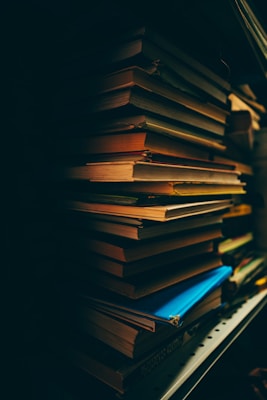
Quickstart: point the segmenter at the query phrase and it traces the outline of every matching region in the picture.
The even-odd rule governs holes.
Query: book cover
[[[178,283],[137,300],[126,299],[111,293],[101,296],[84,293],[78,294],[83,298],[88,300],[89,304],[100,306],[103,305],[107,313],[107,306],[119,315],[120,310],[128,315],[134,324],[135,315],[144,319],[144,323],[146,318],[151,325],[151,321],[169,324],[179,327],[184,319],[187,313],[203,299],[225,281],[232,273],[232,268],[229,266],[220,266],[209,271],[202,273]]]

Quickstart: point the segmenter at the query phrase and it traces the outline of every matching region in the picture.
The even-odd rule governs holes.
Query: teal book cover
[[[92,296],[83,295],[82,298],[88,301],[91,307],[95,307],[114,316],[125,318],[133,322],[137,319],[141,318],[156,322],[161,322],[171,324],[175,326],[180,326],[187,314],[207,296],[221,285],[230,277],[233,271],[232,267],[223,265],[207,272],[199,274],[169,287],[137,300],[123,299],[118,295],[111,293],[98,291],[98,295]]]

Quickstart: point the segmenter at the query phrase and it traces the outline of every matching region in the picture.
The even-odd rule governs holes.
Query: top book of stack
[[[100,48],[96,48],[90,58],[95,60],[89,66],[86,62],[87,70],[83,71],[79,70],[79,75],[85,76],[92,73],[102,74],[111,72],[134,65],[141,67],[151,74],[160,76],[162,80],[189,93],[193,94],[203,99],[210,100],[224,107],[228,108],[228,95],[231,89],[230,83],[200,62],[187,54],[176,45],[152,28],[145,26],[124,30],[120,33],[107,38],[106,44]],[[69,74],[78,76],[73,67]],[[71,69],[70,65],[67,69]]]

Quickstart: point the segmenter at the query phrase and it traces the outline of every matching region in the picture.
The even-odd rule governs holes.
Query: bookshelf
[[[26,91],[39,101],[31,103],[27,114],[32,121],[31,134],[36,133],[37,126],[40,131],[35,143],[38,149],[24,146],[26,164],[30,159],[30,169],[36,171],[32,184],[37,200],[42,199],[38,213],[42,215],[42,207],[46,209],[45,222],[52,220],[48,228],[52,233],[49,238],[55,240],[52,247],[53,261],[48,257],[41,273],[32,277],[33,285],[37,285],[28,295],[37,296],[38,284],[42,287],[42,310],[44,314],[44,321],[38,321],[33,347],[37,346],[39,340],[44,338],[43,325],[55,322],[57,307],[53,310],[52,316],[48,315],[58,300],[57,296],[54,292],[56,285],[60,286],[65,264],[60,264],[62,254],[68,246],[68,255],[73,256],[73,241],[66,242],[64,237],[58,237],[55,222],[61,224],[63,215],[54,213],[54,205],[62,207],[62,193],[59,194],[57,182],[53,180],[62,161],[76,161],[76,155],[57,154],[66,133],[72,140],[71,129],[88,129],[88,125],[84,124],[86,108],[78,107],[86,103],[71,103],[75,95],[88,96],[83,91],[83,81],[89,65],[93,70],[97,52],[93,54],[96,39],[99,47],[105,44],[106,33],[111,29],[113,33],[125,22],[130,25],[134,20],[160,27],[160,33],[181,46],[182,50],[197,57],[226,82],[242,83],[248,81],[259,96],[260,102],[266,103],[263,93],[266,86],[265,65],[238,24],[238,19],[233,12],[230,2],[218,1],[218,10],[213,10],[212,1],[207,1],[200,14],[197,1],[191,0],[165,3],[164,10],[149,1],[145,3],[138,1],[126,7],[124,2],[118,1],[111,5],[104,0],[92,5],[82,5],[83,11],[77,5],[63,10],[58,5],[37,7],[27,6],[28,16],[26,10],[21,11],[27,22],[30,15],[35,17],[35,22],[29,25],[25,37],[31,37],[31,28],[35,28],[36,36],[28,44],[27,54],[20,57],[27,62],[25,70],[33,69],[30,84]],[[198,336],[176,352],[143,382],[136,384],[132,391],[123,398],[131,400],[138,397],[155,399],[154,382],[162,382],[157,389],[156,399],[189,399],[193,390],[256,317],[265,310],[267,298],[265,290],[245,301],[230,318],[222,317],[212,323],[203,334],[203,339],[200,346]],[[204,150],[200,158],[206,158],[206,150],[211,154],[221,147],[221,134],[202,136],[200,131],[193,139],[188,130],[180,128],[179,133],[182,138],[191,138],[189,147],[186,139],[183,143],[185,154],[198,154],[200,142],[205,143]],[[78,112],[73,116],[79,119],[80,125],[72,124],[73,120],[58,119],[58,116],[72,116],[66,110]],[[211,110],[220,109],[219,115],[227,115],[229,110],[223,105],[223,111],[217,105],[222,102],[216,97]],[[89,392],[94,385],[112,398],[113,394],[107,388],[89,380]],[[81,188],[86,194],[86,185],[74,183],[71,189],[76,196]],[[218,26],[216,12],[220,12],[227,20],[231,29],[224,30],[224,17],[219,17],[222,26]],[[20,121],[25,134],[29,123],[17,115],[16,122],[18,127]],[[250,183],[251,175],[249,165],[244,164],[245,171],[242,177]],[[177,366],[176,357],[178,353],[185,361],[183,366]],[[83,260],[90,260],[90,254],[78,246],[84,256]],[[17,89],[18,103],[24,99],[21,90]],[[210,131],[218,124],[221,130],[223,124],[213,121]],[[19,211],[28,212],[28,206],[20,205]],[[33,51],[37,44],[41,45],[35,58]],[[31,135],[24,134],[27,144],[32,140]],[[66,103],[62,105],[62,89],[66,89],[64,99]],[[47,22],[50,22],[49,35],[45,34]],[[81,79],[81,84],[77,92],[76,78]],[[43,184],[37,183],[36,175],[41,176]],[[94,216],[97,224],[101,227],[101,219]],[[46,299],[45,288],[52,290]],[[95,262],[101,265],[101,257],[96,257]],[[31,218],[38,220],[35,215],[32,207]],[[69,98],[68,90],[70,87],[74,90]],[[59,143],[55,143],[55,137],[60,138]],[[244,160],[238,161],[240,169]],[[207,121],[201,113],[201,121]],[[38,161],[38,169],[34,170],[34,166]],[[23,176],[18,176],[22,185]],[[223,162],[219,156],[216,162]],[[44,332],[50,332],[49,325]],[[65,196],[69,195],[67,186]],[[180,23],[176,23],[178,14]],[[242,187],[238,186],[238,190],[242,192]],[[45,243],[41,250],[45,252]],[[187,109],[184,117],[188,118]],[[66,268],[72,268],[71,263]],[[74,148],[70,145],[68,150]],[[77,144],[82,148],[83,144]],[[74,239],[78,242],[78,236]]]

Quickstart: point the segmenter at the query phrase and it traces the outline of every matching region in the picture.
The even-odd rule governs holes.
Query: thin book
[[[156,205],[146,206],[104,203],[92,203],[78,200],[66,199],[64,202],[65,209],[76,211],[81,211],[96,214],[106,214],[136,218],[140,218],[155,221],[159,221],[164,222],[174,220],[180,218],[191,217],[189,216],[205,214],[209,212],[214,212],[230,208],[232,203],[231,199],[220,199],[204,201],[196,201],[189,203],[188,202],[182,203],[176,203],[164,205]]]

